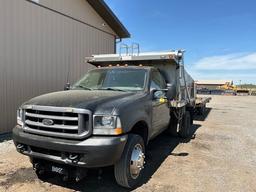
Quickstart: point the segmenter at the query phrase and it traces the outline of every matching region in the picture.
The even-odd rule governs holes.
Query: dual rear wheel
[[[170,122],[168,130],[167,130],[169,134],[173,136],[177,136],[177,135],[182,138],[189,138],[187,137],[191,136],[191,129],[193,122],[193,118],[190,111],[186,110],[182,116],[182,117],[179,121],[177,118],[174,114],[175,113],[171,113]]]

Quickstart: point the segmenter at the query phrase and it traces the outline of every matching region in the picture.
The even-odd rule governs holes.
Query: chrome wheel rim
[[[131,155],[130,166],[130,173],[132,178],[135,179],[139,176],[141,171],[144,167],[145,160],[144,162],[145,156],[143,152],[142,146],[140,144],[136,144],[133,150]]]

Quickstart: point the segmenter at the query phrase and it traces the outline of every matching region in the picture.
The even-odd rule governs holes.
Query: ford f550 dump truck
[[[60,174],[65,178],[73,177],[77,180],[81,179],[89,168],[113,166],[116,180],[119,185],[129,188],[133,188],[137,186],[143,176],[143,171],[145,160],[145,149],[149,141],[164,131],[185,138],[190,136],[191,126],[193,122],[194,110],[196,105],[194,80],[185,71],[183,63],[183,51],[169,51],[152,53],[97,55],[88,58],[87,62],[97,67],[89,72],[76,83],[69,88],[69,90],[51,93],[36,97],[24,103],[17,112],[17,125],[13,130],[13,139],[18,152],[30,157],[31,162],[39,178],[45,178],[53,172]]]

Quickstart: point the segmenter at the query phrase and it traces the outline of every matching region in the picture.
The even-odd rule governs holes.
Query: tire
[[[190,112],[190,121],[191,127],[193,125],[194,117],[194,113],[195,115],[194,109],[192,109],[188,112]]]
[[[167,130],[167,133],[171,136],[177,136],[177,135],[178,120],[173,113],[171,113],[170,117],[170,121],[169,126]]]
[[[128,188],[134,188],[140,184],[142,178],[143,172],[143,167],[145,155],[145,149],[144,142],[141,136],[133,134],[128,135],[128,140],[125,147],[121,157],[119,161],[115,164],[114,168],[114,172],[116,180],[117,183],[122,186]],[[142,159],[143,157],[142,169],[136,177],[132,174],[131,170],[132,162],[132,155],[135,149],[135,152],[139,147],[140,145],[141,149],[139,149],[143,152]]]
[[[188,111],[186,111],[181,120],[179,124],[179,131],[178,133],[181,138],[187,138],[189,137],[191,133],[190,134],[191,130],[191,119],[190,112]]]

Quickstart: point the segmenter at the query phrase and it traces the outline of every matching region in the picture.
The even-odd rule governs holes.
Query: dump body
[[[193,79],[186,71],[184,67],[183,58],[185,53],[181,51],[171,51],[169,52],[161,52],[141,53],[133,55],[112,54],[104,55],[94,55],[86,59],[86,63],[87,62],[97,67],[101,67],[124,66],[151,66],[159,70],[172,90],[171,95],[172,95],[171,102],[171,107],[183,107],[188,104],[194,107],[195,103],[196,92],[195,87],[195,83]]]

